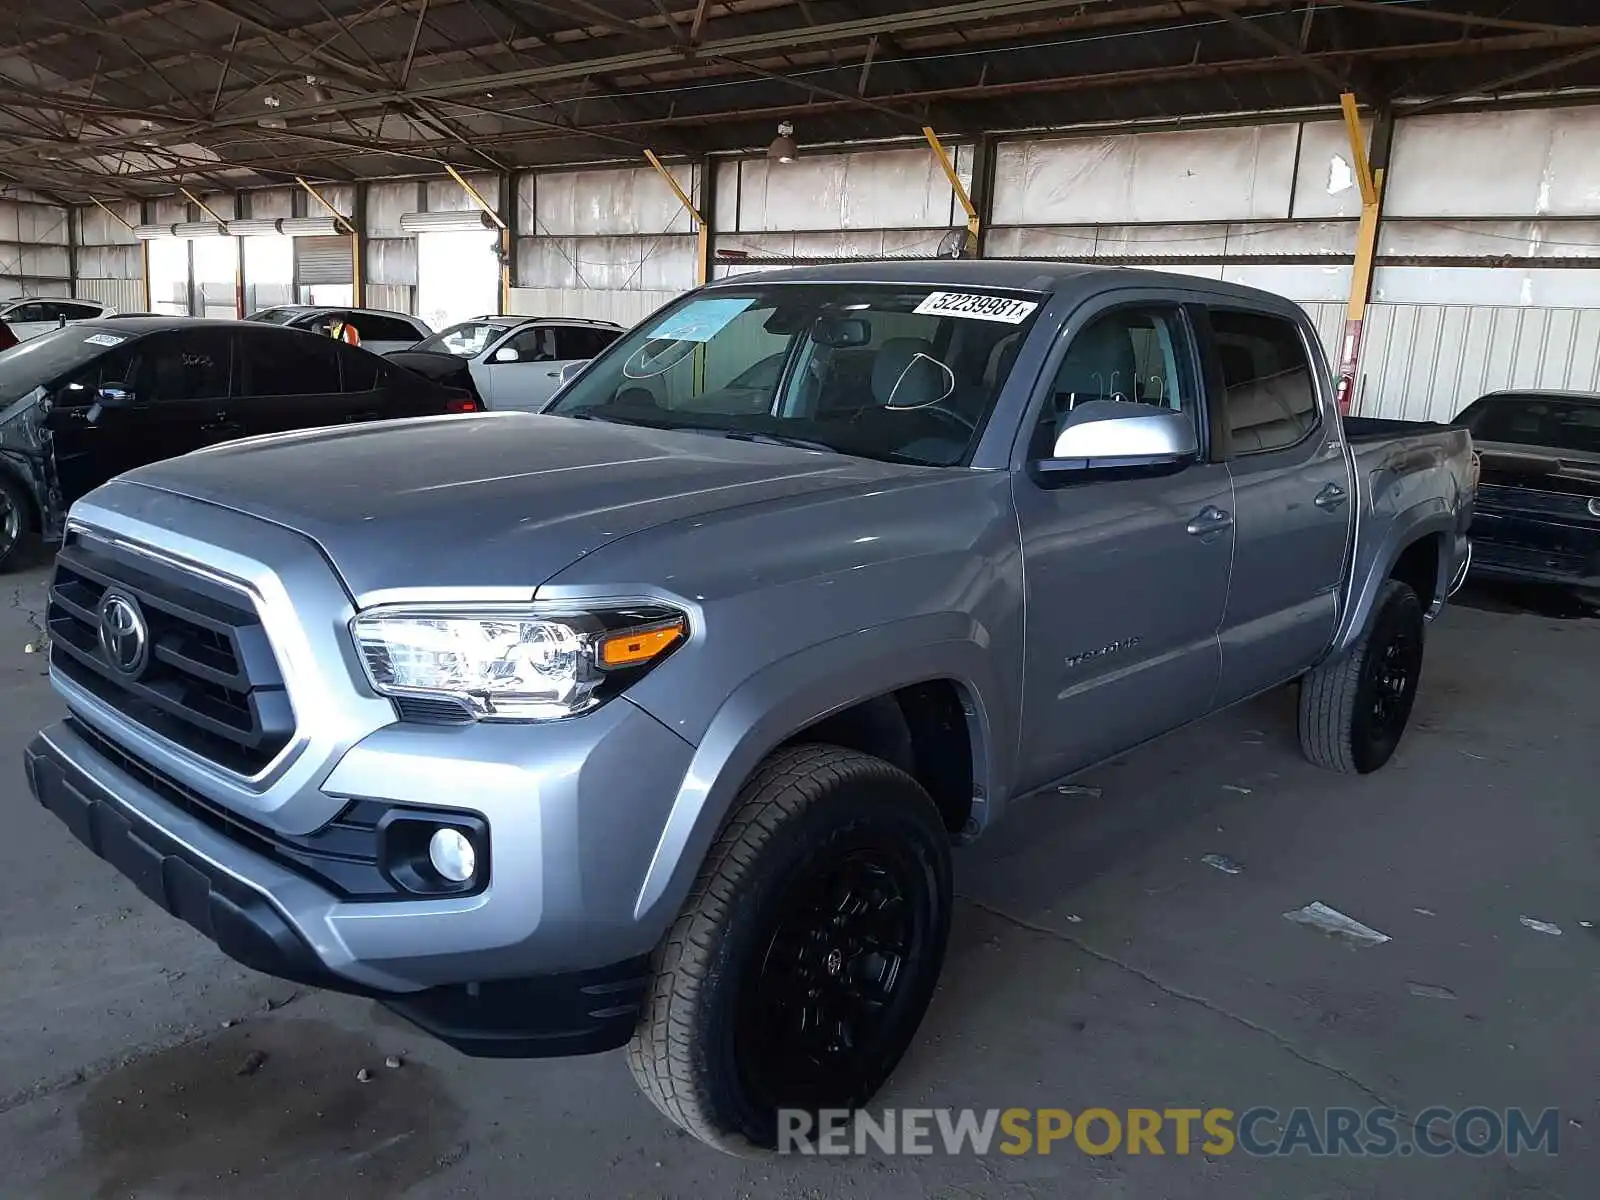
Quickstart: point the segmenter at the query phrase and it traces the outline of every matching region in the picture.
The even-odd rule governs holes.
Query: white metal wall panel
[[[1600,215],[1600,186],[1596,186],[1596,145],[1600,145],[1600,107],[1573,107],[1470,114],[1441,114],[1400,120],[1396,127],[1384,207],[1389,215],[1430,217],[1471,216]]]
[[[1410,304],[1375,304],[1368,309],[1357,412],[1400,419],[1446,421],[1477,396],[1501,388],[1541,388],[1600,391],[1600,308],[1556,308]]]
[[[1342,121],[1304,123],[1301,127],[1299,151],[1295,173],[1291,216],[1301,219],[1359,218],[1361,199],[1354,172],[1348,135]],[[1369,122],[1363,122],[1363,138],[1369,136]]]
[[[1298,127],[1288,124],[1251,127],[1001,143],[997,150],[994,219],[997,224],[1081,224],[1269,219],[1289,217]]]
[[[652,168],[559,172],[538,175],[533,220],[524,222],[523,233],[554,236],[586,236],[632,234],[692,233],[692,219],[676,195]],[[680,163],[669,168],[679,185],[693,198],[697,193],[696,169]]]
[[[8,298],[39,297],[65,297],[69,295],[68,282],[64,280],[51,280],[21,279],[0,275],[0,297]]]
[[[252,219],[273,220],[291,218],[294,214],[293,210],[295,193],[299,189],[279,188],[270,188],[250,192],[248,198],[249,215]],[[313,207],[319,207],[308,197],[308,203]]]
[[[753,256],[769,258],[833,258],[934,257],[941,241],[949,234],[948,226],[928,229],[881,229],[721,235],[718,248],[735,249]]]
[[[511,294],[511,310],[513,314],[525,315],[577,317],[612,321],[628,328],[642,321],[657,309],[673,300],[681,293],[676,291],[549,288],[515,288]]]
[[[7,270],[25,277],[66,279],[71,276],[68,251],[65,246],[25,244],[21,246],[10,246],[0,247],[0,262],[5,262]]]
[[[415,298],[413,286],[390,284],[379,284],[368,282],[365,286],[364,304],[366,307],[411,314]]]
[[[517,280],[526,288],[682,291],[694,286],[697,242],[693,236],[636,237],[620,236],[590,236],[586,237],[533,237],[519,239]]]
[[[371,238],[366,245],[363,263],[366,280],[369,287],[373,285],[415,287],[418,281],[418,252],[416,239],[412,237]]]
[[[142,279],[80,278],[76,283],[74,294],[79,298],[106,304],[120,312],[142,312],[146,306]]]
[[[398,238],[406,236],[399,225],[402,214],[419,211],[419,185],[414,181],[401,181],[392,183],[376,184],[369,187],[366,200],[366,230],[371,238]]]
[[[1562,307],[1600,307],[1600,264],[1595,268],[1442,267],[1408,267],[1380,266],[1374,274],[1373,299],[1390,303],[1441,303]]]
[[[168,225],[189,220],[187,200],[179,196],[159,198],[150,204],[152,223]]]
[[[91,279],[115,280],[120,279],[138,279],[142,277],[142,252],[137,245],[125,246],[82,246],[77,253],[77,264],[80,280]]]
[[[1600,257],[1600,220],[1441,220],[1387,220],[1380,229],[1378,248],[1379,256],[1449,256],[1555,258]]]
[[[732,178],[720,182],[716,215],[717,229],[729,232],[770,232],[910,228],[947,228],[956,223],[957,206],[952,188],[930,150],[925,145],[914,148],[866,150],[850,153],[806,155],[789,164],[778,163],[764,158],[739,160]],[[955,149],[956,172],[970,183],[971,147],[962,146]]]
[[[92,205],[80,207],[75,211],[78,224],[78,241],[80,246],[112,246],[135,245],[137,240],[128,226],[137,225],[140,220],[139,205],[135,202],[107,205],[124,219],[120,222],[100,208]]]
[[[1336,370],[1341,358],[1342,345],[1347,315],[1347,302],[1302,302],[1301,307],[1306,310],[1316,327],[1320,342],[1331,368]]]
[[[1276,254],[1350,254],[1357,225],[1346,221],[1305,221],[1301,222],[1236,222],[1221,224],[1181,224],[1073,226],[991,226],[986,249],[990,257],[1041,257],[1088,261],[1096,257],[1152,255],[1237,256]]]
[[[473,210],[479,207],[453,179],[437,180],[426,183],[426,212],[457,212]],[[499,182],[497,176],[466,174],[466,178],[490,205],[497,207],[499,202]]]

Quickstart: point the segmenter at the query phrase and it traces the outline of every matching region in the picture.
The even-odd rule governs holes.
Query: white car
[[[356,329],[362,348],[380,354],[411,348],[432,335],[431,327],[416,317],[393,311],[361,308],[291,305],[282,305],[260,310],[247,317],[249,321],[271,323],[325,334],[334,320],[342,320]]]
[[[483,316],[451,326],[404,352],[390,356],[394,361],[436,379],[454,378],[464,362],[473,388],[485,409],[535,411],[549,400],[561,382],[564,368],[595,357],[625,332],[622,326],[598,320],[520,316]]]
[[[113,315],[115,310],[109,306],[93,301],[58,298],[25,298],[0,303],[0,321],[8,326],[19,341],[27,340],[68,324],[80,321],[98,319]]]

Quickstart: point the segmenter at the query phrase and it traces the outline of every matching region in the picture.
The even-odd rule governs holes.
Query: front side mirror
[[[583,368],[587,366],[590,359],[570,361],[563,365],[558,373],[559,384],[564,385],[578,374]]]
[[[519,360],[519,352],[514,348],[508,346],[502,347],[494,352],[491,359],[492,362],[499,363],[515,362]]]
[[[1051,457],[1038,464],[1045,471],[1068,471],[1178,465],[1194,459],[1199,453],[1198,437],[1192,417],[1180,411],[1136,402],[1099,400],[1086,402],[1073,409],[1057,434]]]
[[[93,404],[84,417],[89,424],[97,423],[105,411],[132,408],[136,402],[135,394],[131,387],[124,383],[119,382],[101,385],[96,391]]]

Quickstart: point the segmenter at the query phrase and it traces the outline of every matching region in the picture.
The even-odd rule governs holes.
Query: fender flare
[[[999,695],[987,632],[964,614],[927,614],[848,634],[783,658],[750,676],[720,706],[700,741],[680,785],[635,902],[634,920],[659,925],[670,922],[676,915],[743,784],[763,758],[797,732],[818,721],[873,696],[936,679],[951,679],[963,688],[973,742],[974,790],[993,804],[1004,799],[996,794],[996,781],[1007,778],[1010,752],[1001,744],[1006,734],[991,724],[991,698]]]
[[[1421,502],[1396,515],[1365,570],[1358,561],[1353,568],[1359,574],[1352,578],[1349,602],[1328,656],[1334,657],[1349,651],[1364,630],[1383,584],[1390,576],[1402,554],[1417,541],[1434,534],[1444,534],[1446,551],[1439,556],[1437,596],[1443,599],[1451,581],[1451,564],[1456,554],[1450,543],[1457,536],[1458,516],[1443,498],[1433,498]]]

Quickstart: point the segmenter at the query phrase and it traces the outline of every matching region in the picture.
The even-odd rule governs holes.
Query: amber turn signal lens
[[[599,645],[599,659],[601,666],[610,668],[640,665],[653,659],[678,642],[685,635],[681,621],[670,624],[642,630],[623,631],[606,636]]]

